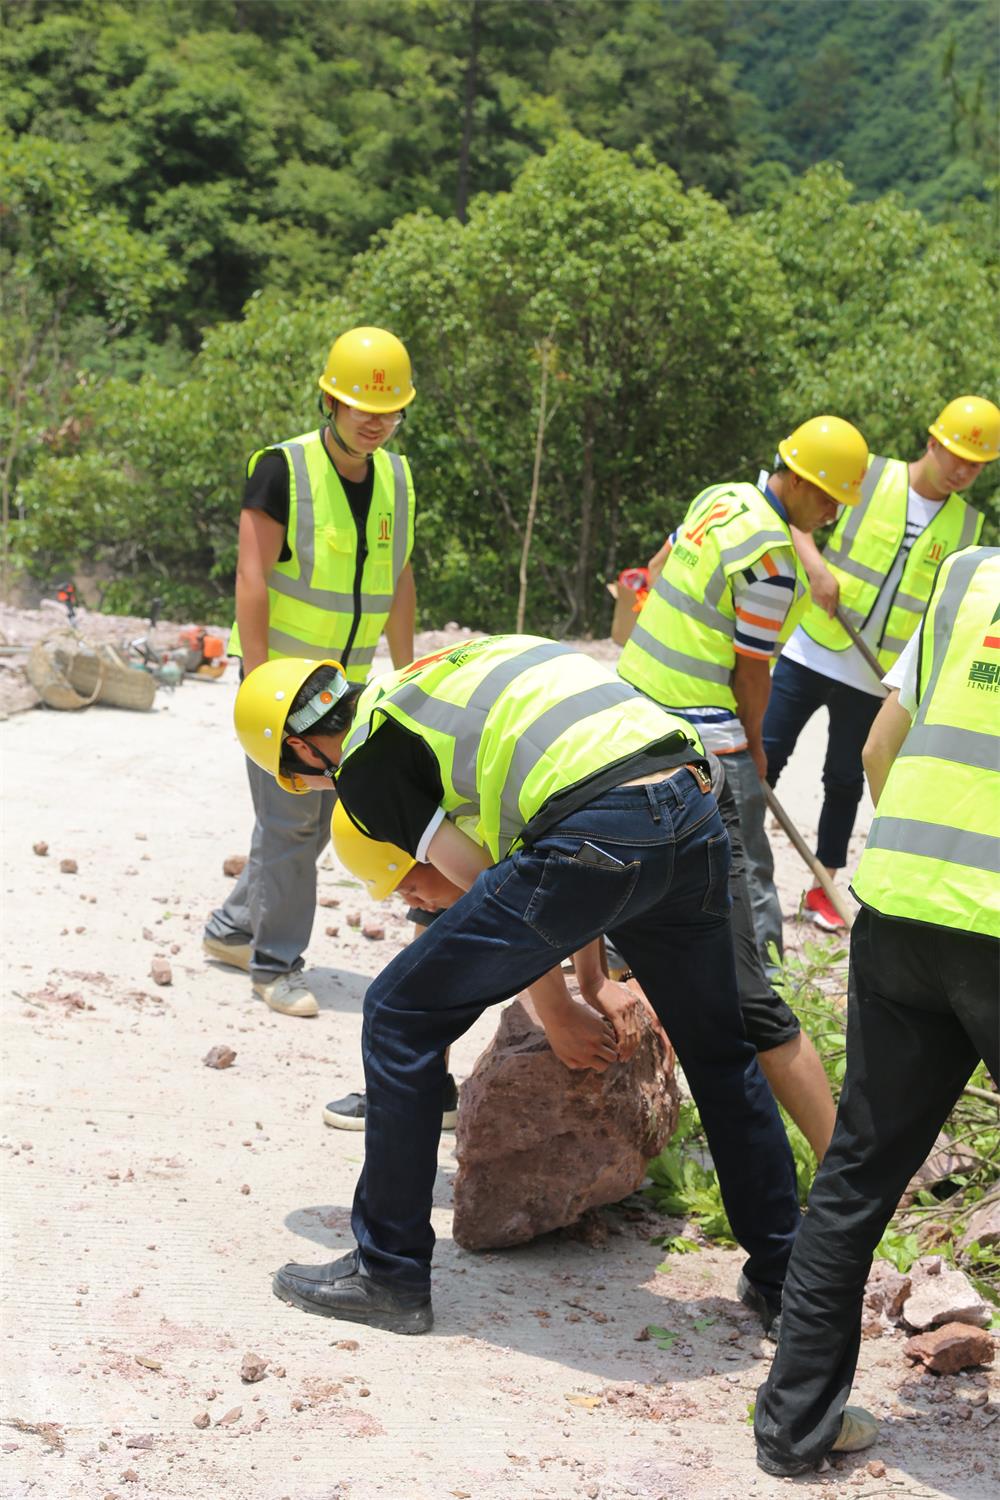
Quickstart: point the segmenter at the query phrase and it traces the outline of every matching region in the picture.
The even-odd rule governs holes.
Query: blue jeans
[[[704,1123],[734,1234],[747,1251],[746,1275],[769,1295],[778,1296],[799,1219],[794,1169],[787,1138],[740,1017],[728,916],[729,843],[712,794],[702,794],[690,771],[682,770],[661,783],[608,790],[537,841],[482,873],[471,890],[395,958],[366,991],[362,1045],[366,1085],[366,1159],[354,1200],[352,1225],[367,1273],[407,1290],[427,1290],[434,1237],[430,1219],[441,1119],[444,1049],[467,1030],[487,1007],[514,996],[578,949],[606,932],[632,968],[671,1038]],[[587,863],[576,857],[587,840],[612,857],[607,865]]]
[[[906,1185],[923,1162],[980,1057],[1000,1084],[1000,944],[988,937],[890,918],[863,908],[852,929],[848,1004],[846,1073],[832,1142],[816,1177],[784,1290],[780,1339],[774,1363],[756,1402],[755,1433],[764,1468],[774,1474],[793,1474],[823,1458],[836,1440],[858,1360],[864,1290],[874,1251]]]
[[[820,863],[831,869],[842,869],[847,863],[848,847],[864,785],[861,751],[883,699],[836,681],[798,663],[779,656],[772,678],[771,692],[763,724],[763,741],[768,763],[767,781],[774,787],[806,723],[821,706],[829,709],[830,730],[822,774],[824,794],[819,822],[816,854]]]

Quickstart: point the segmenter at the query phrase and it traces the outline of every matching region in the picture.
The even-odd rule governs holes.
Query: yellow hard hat
[[[293,732],[303,733],[329,710],[348,690],[349,685],[340,663],[335,661],[282,657],[267,661],[248,674],[239,687],[234,705],[234,723],[238,739],[247,757],[264,771],[273,776],[284,790],[297,794],[311,790],[296,784],[280,770],[281,753],[287,725]],[[340,675],[334,682],[317,694],[315,700],[297,715],[295,724],[288,724],[288,716],[294,699],[309,677],[321,667],[334,668]]]
[[[859,502],[861,484],[867,470],[869,455],[866,441],[858,429],[843,419],[829,414],[808,419],[778,444],[778,452],[787,467],[806,480],[818,486],[839,503],[853,506]]]
[[[389,896],[417,862],[409,854],[391,843],[378,841],[367,836],[351,819],[339,800],[335,806],[331,822],[331,842],[336,855],[345,868],[362,881],[373,899],[382,900]]]
[[[969,395],[959,397],[948,403],[928,430],[949,451],[966,460],[978,463],[988,463],[1000,457],[1000,408],[987,398]]]
[[[389,331],[375,327],[357,327],[341,335],[332,346],[318,384],[323,391],[348,405],[364,411],[381,413],[398,411],[408,405],[415,396],[409,355],[403,343]]]

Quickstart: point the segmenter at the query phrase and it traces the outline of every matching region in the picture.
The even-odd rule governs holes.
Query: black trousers
[[[768,1382],[759,1390],[754,1424],[759,1456],[770,1473],[796,1473],[825,1456],[836,1440],[857,1364],[864,1288],[875,1248],[909,1180],[928,1155],[938,1133],[980,1058],[1000,1083],[1000,944],[990,938],[888,918],[864,909],[852,930],[848,1007],[846,1075],[832,1142],[814,1184],[784,1284],[779,1344]]]

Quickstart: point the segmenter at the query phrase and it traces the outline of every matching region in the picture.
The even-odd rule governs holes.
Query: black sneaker
[[[384,1283],[378,1282],[360,1270],[360,1254],[356,1251],[332,1263],[316,1266],[289,1263],[274,1274],[273,1293],[280,1299],[310,1313],[356,1323],[400,1334],[419,1334],[429,1331],[434,1324],[430,1293],[401,1292]]]
[[[757,1314],[760,1318],[765,1338],[773,1343],[777,1343],[780,1331],[781,1303],[768,1297],[741,1272],[738,1281],[736,1290],[739,1300],[750,1310]]]
[[[366,1098],[364,1093],[351,1093],[341,1099],[327,1104],[323,1110],[323,1121],[334,1128],[361,1132],[365,1129]],[[457,1122],[458,1106],[458,1088],[452,1075],[447,1074],[444,1085],[442,1104],[442,1130],[454,1130]]]

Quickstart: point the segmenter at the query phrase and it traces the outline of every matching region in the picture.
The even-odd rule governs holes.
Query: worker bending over
[[[923,624],[884,681],[891,688],[864,747],[864,762],[877,810],[852,888],[863,907],[851,931],[846,1070],[833,1140],[815,1181],[785,1282],[780,1337],[770,1376],[757,1397],[755,1417],[758,1463],[770,1475],[802,1474],[832,1450],[864,1448],[876,1440],[878,1424],[865,1410],[846,1407],[859,1353],[863,1296],[872,1256],[908,1182],[921,1164],[981,1058],[1000,1084],[1000,549],[972,547],[949,556],[939,571]]]
[[[775,785],[807,721],[823,705],[829,710],[829,737],[823,771],[823,802],[818,826],[817,857],[833,877],[846,865],[850,838],[863,788],[861,749],[885,693],[879,680],[836,617],[838,607],[887,672],[919,625],[939,564],[946,556],[979,540],[984,517],[960,498],[986,465],[1000,457],[1000,408],[982,397],[962,396],[946,405],[930,428],[925,451],[914,462],[874,455],[862,486],[860,504],[843,514],[822,551],[809,533],[793,528],[793,538],[810,583],[813,603],[782,652],[775,669],[763,729],[768,781]],[[843,929],[844,921],[818,883],[803,896],[803,913],[825,930]],[[767,942],[780,938],[773,925],[763,936]]]
[[[700,742],[690,728],[569,647],[530,636],[499,636],[463,643],[372,682],[360,695],[333,664],[314,671],[313,662],[269,662],[248,677],[237,696],[236,729],[248,756],[289,791],[336,779],[343,807],[366,833],[432,865],[466,893],[372,982],[365,997],[362,1047],[366,1086],[366,1157],[352,1211],[356,1250],[327,1266],[285,1266],[274,1278],[277,1295],[309,1311],[411,1334],[430,1328],[431,1203],[440,1129],[444,1050],[487,1008],[531,987],[542,1016],[565,1016],[571,1003],[559,965],[572,954],[583,996],[610,1020],[621,1045],[635,1033],[637,996],[604,976],[599,960],[601,934],[610,933],[670,1035],[704,1123],[733,1232],[749,1254],[743,1273],[762,1298],[776,1304],[799,1217],[793,1162],[780,1118],[740,1019],[728,917],[729,845],[710,786]]]

